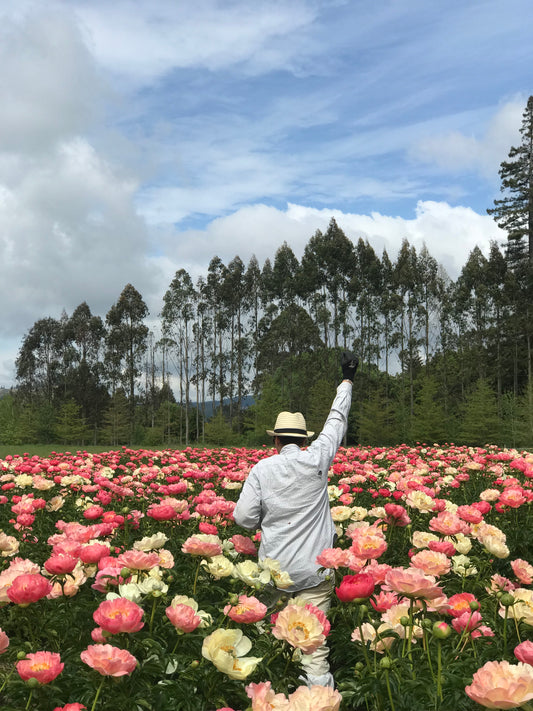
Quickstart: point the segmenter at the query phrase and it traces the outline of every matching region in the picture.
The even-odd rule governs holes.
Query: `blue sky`
[[[71,313],[82,300],[103,317],[129,282],[144,296],[155,324],[163,295],[177,269],[186,268],[196,280],[216,254],[227,264],[237,253],[246,263],[254,253],[261,264],[286,240],[299,258],[316,229],[325,229],[333,216],[351,239],[367,238],[379,255],[386,248],[392,258],[405,237],[419,249],[423,243],[454,279],[476,244],[487,252],[491,240],[505,238],[485,211],[499,195],[498,167],[512,145],[519,145],[522,114],[532,89],[533,19],[530,0],[384,0],[374,3],[357,0],[197,0],[193,3],[175,0],[0,0],[0,251],[4,278],[0,286],[0,386],[14,383],[14,360],[24,335],[38,318]]]

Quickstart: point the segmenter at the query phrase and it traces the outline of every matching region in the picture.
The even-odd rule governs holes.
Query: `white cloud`
[[[105,92],[105,88],[73,19],[69,12],[39,11],[20,17],[2,19],[0,50],[0,63],[2,67],[0,78],[0,96],[2,100],[0,116],[0,150],[10,153],[23,152],[34,156],[56,142],[88,128],[100,109]]]
[[[520,144],[521,139],[519,133],[524,109],[527,99],[519,97],[500,106],[487,123],[483,134],[477,135],[456,130],[425,136],[411,147],[411,156],[426,163],[432,163],[441,169],[454,173],[463,173],[467,171],[478,172],[487,177],[497,176],[500,163],[506,159],[511,146]]]
[[[254,72],[272,68],[287,69],[301,46],[299,34],[316,16],[313,5],[302,0],[272,3],[268,0],[257,0],[252,3],[235,0],[200,0],[176,3],[172,0],[158,0],[156,10],[152,2],[132,2],[128,0],[114,0],[114,2],[76,2],[76,11],[87,31],[91,48],[100,63],[135,83],[153,81],[176,69],[199,67],[214,71],[245,63],[248,71]],[[277,39],[286,39],[290,37],[293,41],[278,43]]]
[[[325,232],[332,217],[354,243],[360,238],[368,240],[380,258],[384,248],[393,260],[404,238],[419,251],[425,243],[431,255],[446,269],[451,278],[457,278],[472,249],[477,245],[487,255],[491,240],[502,240],[504,236],[491,217],[478,214],[468,207],[453,207],[443,202],[419,201],[412,219],[386,215],[377,212],[367,215],[345,213],[337,209],[318,209],[290,203],[284,211],[260,204],[242,208],[228,216],[215,219],[203,229],[167,233],[162,239],[162,246],[165,257],[160,264],[168,275],[183,267],[196,277],[207,272],[207,264],[214,255],[218,256],[227,264],[237,253],[246,264],[254,253],[261,265],[267,257],[273,260],[277,249],[286,241],[300,259],[307,243],[317,229]]]

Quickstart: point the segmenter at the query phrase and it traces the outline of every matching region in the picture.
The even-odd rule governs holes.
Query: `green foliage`
[[[486,380],[479,379],[465,401],[463,409],[463,415],[459,435],[459,441],[467,444],[480,446],[497,441],[499,424],[496,398],[494,392]]]
[[[86,421],[80,414],[80,409],[73,399],[61,405],[58,415],[55,429],[57,437],[62,444],[83,444],[88,436]]]
[[[438,385],[434,377],[428,376],[423,378],[421,387],[415,402],[414,415],[411,421],[411,441],[431,443],[443,443],[446,439],[446,434],[448,430],[446,420],[446,416],[441,397],[438,391]]]
[[[233,432],[231,426],[226,419],[221,408],[220,407],[214,417],[205,424],[205,439],[206,443],[220,447],[225,446],[231,447],[237,443],[237,438]]]
[[[358,441],[362,444],[367,445],[387,445],[398,441],[398,434],[395,411],[393,402],[380,390],[376,390],[362,403],[360,416],[358,422]]]
[[[122,390],[118,390],[111,399],[110,403],[103,416],[102,423],[102,427],[100,431],[100,438],[101,442],[114,446],[130,442],[131,436],[131,428],[130,409],[125,395]]]

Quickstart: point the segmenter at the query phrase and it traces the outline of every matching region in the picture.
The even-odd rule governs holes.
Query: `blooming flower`
[[[238,553],[250,555],[257,555],[257,549],[253,541],[249,537],[238,534],[234,534],[229,540],[233,543],[235,550]]]
[[[307,608],[297,604],[288,604],[277,616],[274,627],[272,629],[272,634],[278,639],[282,639],[286,641],[292,646],[302,650],[306,654],[310,654],[320,647],[325,641],[324,628],[317,615]]]
[[[82,661],[102,675],[118,677],[131,674],[137,665],[137,660],[131,653],[124,649],[120,649],[109,644],[97,644],[89,645],[80,655]]]
[[[505,609],[507,609],[507,614],[511,617],[517,620],[521,619],[528,625],[533,626],[533,590],[524,588],[516,588],[511,592],[515,599],[514,605],[506,608],[500,607],[499,613],[501,616],[505,616]]]
[[[252,711],[284,711],[289,709],[289,701],[284,694],[276,693],[271,687],[271,681],[257,683],[252,683],[245,687],[245,691],[252,702]]]
[[[465,688],[466,694],[477,703],[488,708],[499,709],[508,709],[520,706],[533,698],[533,667],[527,664],[521,663],[513,665],[506,661],[489,661],[474,674],[472,684]]]
[[[46,684],[51,682],[60,674],[64,667],[59,654],[46,651],[38,651],[36,652],[27,654],[26,658],[17,662],[16,666],[18,674],[22,680],[26,681],[32,678],[36,679],[41,684]]]
[[[77,557],[61,554],[57,554],[50,556],[44,563],[44,567],[49,574],[56,575],[63,575],[72,572],[78,561]]]
[[[9,599],[16,604],[21,605],[25,605],[35,602],[49,594],[52,590],[52,586],[49,580],[37,573],[26,574],[20,575],[14,579],[11,585],[7,590],[7,595]]]
[[[441,596],[442,592],[433,576],[426,575],[415,568],[393,568],[386,573],[385,582],[388,587],[394,591],[408,597],[430,600]]]
[[[360,573],[353,575],[348,575],[344,576],[339,586],[335,588],[336,596],[343,602],[350,602],[352,601],[359,602],[368,598],[373,593],[375,585],[372,575],[365,573]]]
[[[124,632],[130,633],[139,631],[144,625],[142,618],[144,611],[138,604],[126,598],[121,597],[117,597],[113,599],[104,600],[94,612],[93,617],[94,621],[104,630],[113,634]]]
[[[431,550],[423,550],[411,557],[411,565],[423,571],[425,574],[439,577],[449,572],[451,566],[451,562],[447,556],[443,553],[435,552]]]
[[[514,655],[519,661],[533,666],[533,642],[527,640],[517,645],[514,649]]]
[[[370,527],[355,529],[352,538],[351,550],[356,557],[366,559],[374,559],[378,558],[384,553],[387,548],[387,543],[381,530],[368,526]]]
[[[448,611],[451,616],[456,617],[460,617],[464,612],[468,612],[474,608],[470,605],[473,603],[479,604],[476,598],[473,594],[466,592],[455,594],[448,598]]]
[[[218,629],[204,639],[202,647],[202,656],[213,663],[218,670],[224,673],[230,678],[242,681],[254,671],[261,658],[244,656],[250,651],[252,644],[249,638],[245,637],[240,629]]]
[[[533,566],[526,561],[521,559],[516,559],[511,562],[511,566],[514,573],[518,580],[525,585],[530,585],[533,581]]]
[[[196,534],[188,538],[183,544],[181,548],[182,552],[192,555],[211,557],[222,553],[222,544],[218,536],[210,534]]]
[[[226,605],[223,612],[230,617],[233,621],[241,623],[254,623],[264,618],[268,608],[255,597],[248,597],[245,595],[240,595],[238,599],[238,604],[234,605]]]
[[[180,604],[176,605],[170,605],[164,610],[167,617],[177,630],[180,633],[187,633],[191,632],[199,626],[203,620],[196,614],[195,610],[188,605],[184,604]]]

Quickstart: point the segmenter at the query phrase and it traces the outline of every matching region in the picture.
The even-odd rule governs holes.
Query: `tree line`
[[[520,147],[513,147],[500,169],[502,196],[488,212],[508,234],[504,247],[492,241],[486,257],[479,247],[473,249],[456,280],[451,279],[425,246],[418,251],[405,239],[393,261],[385,250],[378,256],[368,240],[351,241],[333,218],[325,232],[318,230],[309,239],[300,260],[286,242],[261,266],[254,255],[246,265],[238,255],[226,265],[217,255],[211,259],[206,273],[194,283],[185,269],[178,269],[163,298],[157,328],[151,331],[146,324],[148,309],[140,293],[129,283],[103,319],[82,302],[71,315],[38,319],[23,339],[16,362],[17,386],[0,401],[0,443],[9,444],[32,442],[119,445],[258,444],[266,441],[264,432],[281,409],[305,412],[310,429],[319,430],[331,403],[332,387],[338,380],[338,354],[344,349],[356,350],[360,359],[348,441],[380,445],[402,442],[460,442],[480,445],[489,442],[518,448],[533,444],[532,312],[533,302],[533,98],[529,98],[523,117]]]

